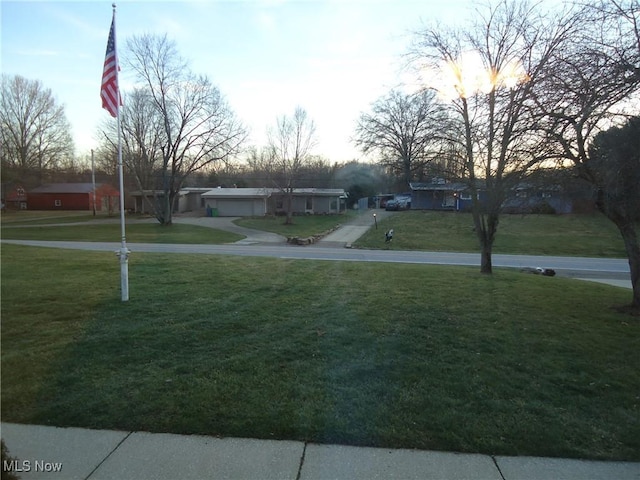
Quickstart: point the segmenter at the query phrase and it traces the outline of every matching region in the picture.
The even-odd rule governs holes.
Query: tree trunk
[[[162,224],[166,226],[170,226],[172,223],[172,214],[173,196],[170,192],[168,195],[165,195],[165,199],[166,199],[164,216]]]
[[[481,267],[480,272],[484,274],[492,274],[492,249],[498,224],[499,218],[498,214],[489,214],[485,217],[480,213],[474,213],[474,218],[475,230],[480,243],[481,253]]]
[[[293,193],[292,188],[291,190],[287,192],[287,203],[286,216],[285,225],[289,225],[293,224]]]
[[[624,224],[616,224],[623,238],[628,259],[632,288],[633,296],[631,304],[631,308],[639,312],[640,312],[640,247],[636,230],[631,222],[627,222]]]
[[[165,190],[164,194],[159,203],[160,207],[156,217],[162,226],[168,226],[172,224],[172,208],[173,200],[172,195],[169,191]]]
[[[403,160],[403,171],[404,183],[404,187],[408,187],[411,181],[412,174],[411,169],[411,158],[409,157],[404,157]]]
[[[610,220],[614,223],[620,232],[624,242],[629,264],[633,296],[630,308],[636,312],[640,312],[640,246],[637,231],[638,223],[634,223],[625,210],[621,210],[606,200],[606,196],[601,188],[598,192],[598,198],[596,204],[599,210]]]
[[[480,272],[484,274],[492,274],[492,244],[482,243],[481,248],[481,267]]]

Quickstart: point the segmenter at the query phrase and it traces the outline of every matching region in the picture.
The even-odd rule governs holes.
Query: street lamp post
[[[376,213],[373,213],[373,216],[376,230],[378,228],[377,221],[377,217]]]

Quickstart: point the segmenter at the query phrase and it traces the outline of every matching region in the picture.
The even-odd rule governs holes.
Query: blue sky
[[[128,37],[145,33],[168,34],[196,73],[207,75],[220,89],[237,115],[251,130],[250,144],[261,146],[266,143],[266,132],[279,115],[292,114],[296,106],[304,107],[317,126],[317,145],[314,152],[339,162],[362,157],[351,142],[357,118],[382,94],[410,78],[403,68],[403,58],[411,39],[410,32],[420,28],[422,22],[451,23],[472,13],[470,0],[250,0],[202,1],[121,1],[117,2],[117,40],[121,57]],[[97,145],[96,132],[101,121],[111,117],[101,107],[99,92],[106,42],[112,14],[111,1],[3,1],[1,5],[1,68],[3,73],[41,81],[65,107],[79,155],[85,156]],[[120,83],[124,90],[131,83],[131,78],[123,67]]]

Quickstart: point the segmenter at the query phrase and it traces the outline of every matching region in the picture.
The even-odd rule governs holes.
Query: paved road
[[[307,247],[288,245],[285,238],[277,234],[249,229],[236,225],[232,217],[201,217],[175,216],[174,221],[230,231],[246,237],[233,244],[217,245],[157,244],[129,243],[128,247],[133,253],[140,252],[230,255],[337,261],[347,261],[480,266],[480,253],[423,252],[419,251],[395,251],[392,244],[388,250],[365,250],[344,248],[376,224],[371,210],[361,214],[316,244]],[[558,275],[584,279],[610,280],[609,283],[630,288],[628,260],[620,259],[494,254],[492,258],[494,267],[522,268],[527,267],[553,268]],[[17,240],[2,240],[3,243],[9,243],[44,247],[116,252],[120,247],[119,242],[60,242]],[[376,219],[380,220],[396,213],[376,210]],[[139,221],[155,222],[154,218]]]
[[[311,247],[292,246],[282,243],[271,245],[241,245],[237,244],[215,245],[161,244],[132,243],[127,245],[134,255],[137,252],[229,255],[322,260],[426,264],[474,266],[480,266],[480,255],[475,253],[463,253],[381,250],[369,250],[323,247],[318,245]],[[515,268],[532,267],[553,268],[558,273],[573,276],[580,275],[617,278],[629,278],[629,267],[626,259],[612,259],[594,258],[493,254],[493,267],[508,267]],[[53,241],[3,240],[2,243],[57,248],[102,251],[116,251],[120,246],[119,242],[75,242]]]

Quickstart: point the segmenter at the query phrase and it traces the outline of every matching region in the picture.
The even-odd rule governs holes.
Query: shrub
[[[555,208],[545,201],[542,202],[536,205],[531,208],[531,213],[534,214],[548,214],[552,215],[556,214],[556,212]]]
[[[3,439],[0,439],[1,453],[1,480],[18,480],[18,478],[10,469],[11,467],[10,462],[17,460],[9,455],[8,450],[5,443]],[[5,466],[7,467],[5,470]]]

